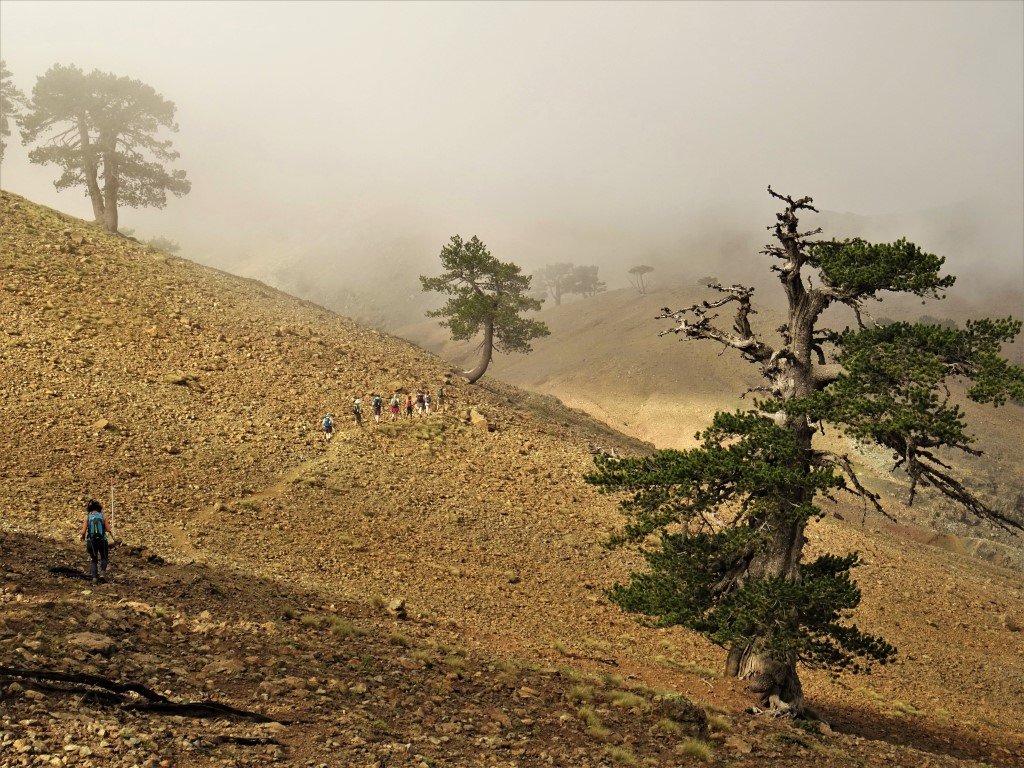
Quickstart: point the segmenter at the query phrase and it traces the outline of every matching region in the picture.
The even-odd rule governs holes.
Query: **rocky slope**
[[[950,764],[955,758],[1011,765],[1021,754],[1024,737],[1013,713],[1024,698],[1024,600],[1018,574],[938,549],[910,549],[858,509],[844,508],[811,532],[816,549],[862,550],[865,605],[857,623],[887,636],[904,651],[897,663],[863,679],[807,674],[805,689],[836,732],[813,736],[743,716],[743,692],[717,675],[722,653],[688,631],[645,629],[607,603],[601,590],[627,574],[633,560],[600,544],[621,521],[614,502],[582,483],[593,445],[636,453],[650,448],[554,401],[494,383],[474,388],[452,381],[449,410],[425,419],[356,427],[343,417],[353,395],[435,385],[446,379],[446,364],[422,350],[255,283],[179,260],[3,192],[0,211],[0,411],[7,431],[0,461],[5,582],[3,666],[91,667],[111,677],[159,679],[176,668],[167,691],[193,699],[210,690],[231,704],[288,719],[289,694],[259,685],[286,677],[317,680],[301,688],[303,727],[286,730],[280,759],[295,765],[533,765],[678,764],[689,730],[658,735],[659,691],[671,691],[728,714],[709,759],[738,766],[767,758],[798,765],[812,754],[831,764]],[[40,753],[83,763],[49,736],[65,727],[73,745],[98,749],[108,732],[141,729],[153,756],[176,766],[262,759],[236,745],[202,745],[203,725],[114,710],[58,709],[36,696],[12,696],[3,744],[22,741],[5,765],[37,764]],[[428,698],[438,709],[479,715],[444,729],[411,705],[423,668],[397,637],[327,659],[332,620],[375,623],[367,637],[386,631],[410,635],[408,648],[446,658],[457,646],[470,671],[446,669]],[[88,596],[46,568],[83,565],[75,537],[83,500],[109,495],[111,473],[116,494],[114,580]],[[555,683],[551,672],[513,683],[509,701],[536,699],[536,711],[505,715],[535,742],[496,756],[475,735],[497,700],[449,686],[453,671],[476,686],[497,686],[506,662],[518,669],[574,667]],[[68,636],[93,629],[139,654],[122,668],[69,652]],[[171,642],[175,621],[225,623],[222,641]],[[363,721],[347,720],[352,686],[375,687],[390,710],[367,710]],[[379,681],[357,680],[348,662],[377,656],[395,663]],[[412,624],[394,623],[374,607],[404,597]],[[339,429],[331,444],[320,440],[316,425],[326,410],[338,415]],[[390,744],[358,752],[378,718]],[[617,706],[595,681],[647,699]],[[238,680],[217,689],[213,663],[229,664]],[[588,732],[583,706],[617,727]],[[130,606],[139,600],[176,618],[156,620]],[[216,589],[182,590],[180,582],[209,578]],[[620,709],[637,710],[636,724],[619,727]],[[594,691],[561,694],[568,681]],[[143,761],[131,743],[124,764]],[[167,561],[149,564],[132,546]]]
[[[553,396],[596,417],[623,432],[661,447],[692,448],[696,432],[706,427],[715,411],[750,407],[750,400],[741,398],[744,392],[762,383],[755,368],[719,345],[656,334],[670,325],[655,319],[661,306],[686,307],[708,297],[708,289],[694,285],[655,289],[640,297],[636,291],[619,290],[559,306],[546,306],[540,315],[551,328],[551,336],[535,341],[532,354],[498,356],[490,373],[508,383]],[[887,451],[867,451],[833,431],[825,436],[831,448],[851,455],[869,484],[903,520],[957,539],[938,538],[934,542],[964,551],[975,551],[996,562],[1024,570],[1024,540],[965,516],[941,496],[923,490],[914,509],[906,509],[906,474],[892,472],[893,462]],[[1013,404],[998,408],[974,404],[953,388],[986,455],[976,458],[950,452],[945,458],[971,479],[972,486],[1000,510],[1024,517],[1024,467],[1018,439],[1024,428],[1024,408]],[[925,306],[896,296],[870,308],[876,314],[915,320],[924,310],[962,322],[971,316],[1019,314],[1020,296],[1011,291],[983,306],[954,297]],[[451,343],[435,322],[425,321],[399,331],[445,357],[469,365],[472,345]],[[774,284],[758,292],[757,311],[751,322],[770,339],[784,317],[771,303],[779,294]],[[843,308],[830,310],[825,320],[836,329],[854,322]],[[1024,338],[1004,351],[1015,360],[1024,350]]]

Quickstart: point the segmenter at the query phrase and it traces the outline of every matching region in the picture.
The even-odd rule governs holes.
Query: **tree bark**
[[[800,715],[804,708],[802,688],[796,668],[796,656],[783,656],[764,650],[761,639],[756,638],[746,647],[730,649],[725,672],[750,681],[751,690],[760,695],[762,704],[775,713]],[[790,300],[788,333],[792,355],[776,374],[773,384],[786,400],[807,396],[813,392],[816,384],[813,357],[813,332],[816,321],[824,307],[813,292],[808,295],[801,281],[792,281],[787,287]],[[751,560],[745,579],[781,578],[794,582],[799,582],[805,525],[803,521],[794,521],[784,508],[767,521],[769,539],[764,549]],[[791,431],[796,442],[804,450],[800,469],[807,474],[811,469],[811,446],[814,432],[803,417],[789,417],[781,425]],[[785,507],[800,506],[810,501],[802,490],[782,502]]]
[[[118,232],[118,218],[117,201],[119,189],[119,164],[116,149],[116,135],[104,143],[103,159],[104,177],[103,197],[104,211],[104,226],[110,232]]]
[[[93,146],[90,140],[86,119],[84,115],[78,115],[77,122],[79,133],[80,147],[82,154],[82,169],[94,214],[95,223],[103,224],[105,220],[104,201],[98,182],[98,166]]]
[[[481,355],[481,358],[476,367],[470,371],[465,371],[464,374],[470,384],[474,383],[483,376],[487,369],[491,360],[493,352],[493,347],[494,325],[493,320],[489,319],[484,323],[484,337]]]

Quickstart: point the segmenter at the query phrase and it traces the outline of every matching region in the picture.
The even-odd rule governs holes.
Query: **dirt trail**
[[[201,529],[210,526],[215,520],[219,512],[232,503],[243,502],[257,504],[282,497],[292,484],[315,468],[328,463],[337,457],[340,444],[349,438],[337,430],[332,440],[326,442],[325,451],[319,456],[296,465],[286,471],[275,481],[265,487],[261,491],[229,500],[221,500],[205,506],[188,521],[188,525]],[[204,562],[208,559],[206,549],[197,547],[194,538],[189,535],[184,524],[171,529],[173,546],[181,553],[194,562]]]

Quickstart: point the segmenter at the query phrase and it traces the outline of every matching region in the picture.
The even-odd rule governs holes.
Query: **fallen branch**
[[[617,659],[612,658],[589,656],[571,653],[562,653],[563,656],[576,660],[593,661],[610,666],[619,666]]]
[[[218,744],[228,743],[249,746],[256,746],[269,745],[284,746],[281,742],[274,738],[270,737],[253,737],[226,735],[219,735],[210,738],[213,743]]]
[[[176,702],[139,683],[122,683],[98,676],[82,673],[68,673],[49,670],[16,668],[0,666],[0,679],[5,678],[39,681],[52,681],[71,684],[67,686],[38,685],[41,689],[59,693],[88,696],[100,704],[121,706],[131,710],[154,712],[160,714],[189,716],[199,718],[224,716],[264,723],[276,722],[289,723],[257,712],[240,709],[214,701]],[[134,694],[146,700],[140,701],[127,698],[127,694]]]

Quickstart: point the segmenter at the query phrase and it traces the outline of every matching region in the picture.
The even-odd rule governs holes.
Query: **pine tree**
[[[645,276],[654,271],[653,267],[646,265],[637,265],[628,270],[631,282],[641,295],[645,295],[647,291]]]
[[[522,317],[522,312],[541,309],[541,301],[529,296],[531,276],[521,274],[520,267],[510,262],[501,262],[491,255],[484,244],[475,236],[465,242],[455,234],[439,253],[444,273],[437,277],[419,277],[424,291],[437,291],[451,296],[441,309],[427,312],[428,317],[443,317],[441,325],[450,329],[452,340],[469,340],[483,330],[481,358],[477,366],[464,374],[470,383],[477,381],[486,371],[494,351],[527,353],[532,351],[530,340],[550,334],[547,326],[542,322]]]
[[[817,426],[829,422],[856,440],[888,447],[909,478],[911,501],[919,486],[930,486],[995,525],[1024,530],[1024,522],[991,508],[965,486],[939,453],[946,448],[975,453],[962,410],[948,400],[948,379],[969,380],[968,398],[995,405],[1024,397],[1024,370],[1000,357],[1000,348],[1020,332],[1021,322],[1012,318],[969,322],[964,329],[898,322],[882,326],[863,324],[862,305],[885,291],[940,298],[955,278],[940,274],[944,260],[905,240],[878,245],[859,239],[818,241],[820,230],[800,231],[799,217],[803,211],[817,212],[810,197],[796,199],[768,191],[784,204],[764,254],[777,260],[774,265],[787,299],[788,316],[777,343],[765,343],[750,324],[752,287],[712,285],[721,298],[678,310],[664,309],[660,317],[675,324],[664,332],[719,342],[759,368],[769,395],[750,412],[717,413],[696,449],[660,451],[648,458],[600,458],[587,481],[624,496],[627,526],[610,544],[638,546],[649,567],[611,590],[610,597],[626,610],[653,617],[663,625],[682,625],[700,632],[728,650],[726,673],[751,680],[751,687],[772,710],[798,715],[804,707],[797,663],[839,670],[890,661],[896,650],[883,639],[861,631],[850,619],[862,596],[849,571],[859,563],[858,554],[825,555],[804,563],[805,526],[823,513],[816,500],[844,489],[864,497],[885,515],[878,496],[861,484],[848,457],[814,447]],[[833,304],[853,308],[859,327],[836,332],[821,326],[822,313]],[[737,307],[731,331],[715,325],[713,310],[730,305]]]
[[[83,185],[92,204],[95,220],[111,232],[118,232],[118,206],[164,208],[169,193],[182,197],[192,188],[184,170],[169,170],[164,166],[180,157],[169,140],[156,138],[159,130],[177,131],[174,104],[140,81],[97,71],[87,74],[77,67],[56,65],[37,79],[27,113],[20,119],[23,143],[43,142],[28,154],[32,163],[55,164],[64,170],[54,186],[59,190]]]
[[[11,81],[12,73],[8,70],[4,61],[0,59],[0,161],[2,161],[6,147],[5,138],[11,135],[10,124],[11,119],[17,119],[25,103],[24,95]]]

